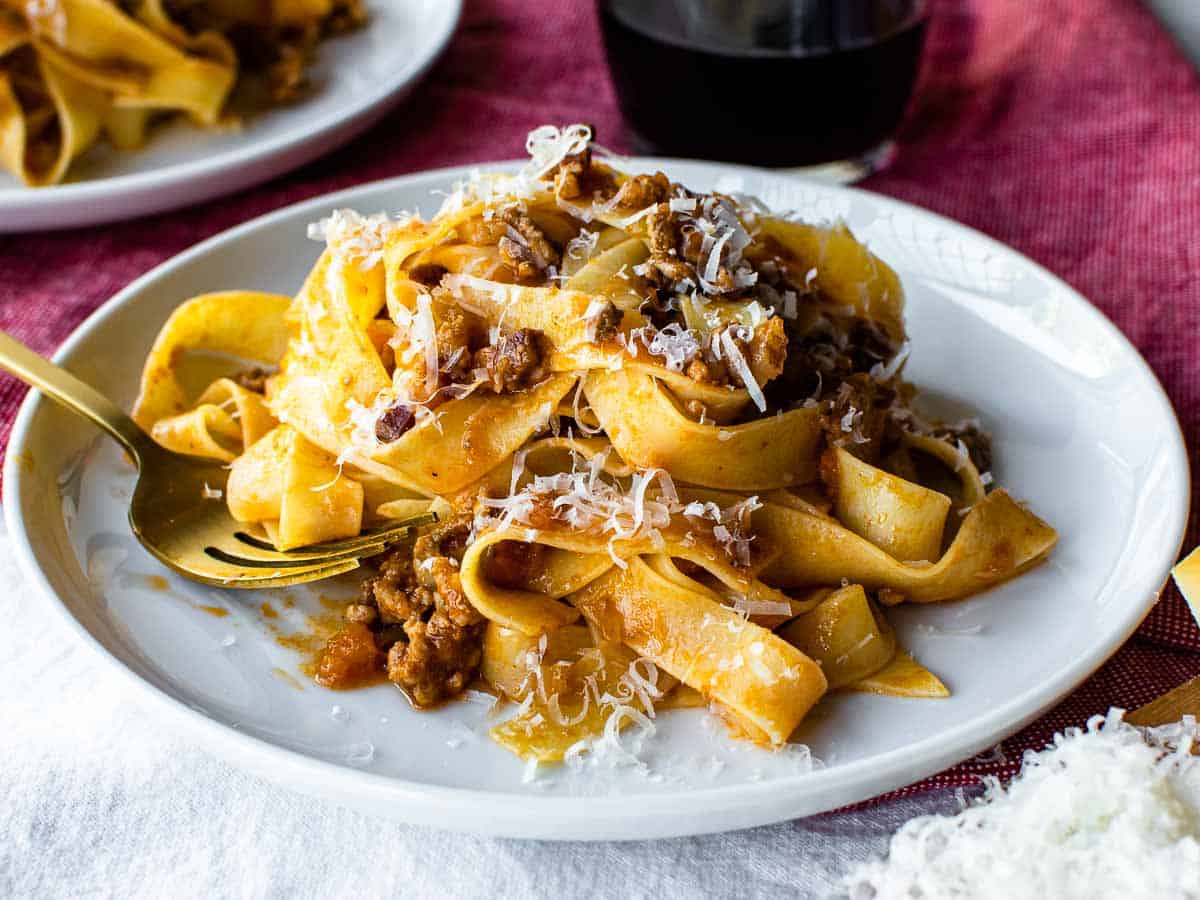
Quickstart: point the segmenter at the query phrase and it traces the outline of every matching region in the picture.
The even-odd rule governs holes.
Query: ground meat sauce
[[[842,448],[872,465],[879,461],[884,445],[888,438],[898,437],[898,431],[890,414],[896,403],[896,392],[887,385],[875,380],[869,375],[860,373],[846,378],[821,404],[821,423],[828,445]]]
[[[495,246],[520,283],[542,284],[561,267],[562,257],[561,249],[530,216],[516,204],[499,211],[490,217],[470,220],[459,224],[457,230],[461,239],[476,246]]]
[[[610,171],[592,166],[592,157],[591,148],[587,147],[583,152],[565,157],[550,174],[553,182],[555,195],[558,199],[570,202],[575,201],[604,201],[614,195],[617,189],[615,180]]]
[[[992,452],[990,435],[980,427],[979,423],[971,421],[951,426],[943,423],[933,424],[930,435],[953,445],[961,441],[966,448],[972,463],[981,473],[990,471],[992,464]]]
[[[549,373],[546,364],[552,349],[544,334],[537,329],[521,329],[506,335],[498,336],[494,344],[482,344],[485,334],[478,318],[452,305],[446,305],[439,313],[436,336],[440,369],[439,384],[442,388],[452,385],[469,385],[480,380],[496,394],[527,390],[545,379]],[[375,437],[384,444],[396,441],[417,424],[417,406],[400,402],[387,409],[375,421]],[[432,410],[452,398],[451,394],[440,390],[421,405]],[[617,326],[602,324],[614,334]],[[621,313],[614,308],[619,324]],[[602,311],[601,322],[607,321]]]
[[[545,362],[552,348],[543,333],[535,329],[520,329],[509,334],[501,336],[496,344],[483,347],[474,354],[474,368],[484,370],[489,386],[497,393],[513,392],[524,390],[545,379],[548,373]]]
[[[826,446],[819,463],[819,477],[831,499],[836,499],[837,463],[833,447],[841,448],[870,464],[878,466],[900,444],[904,433],[927,435],[955,447],[961,442],[979,472],[989,471],[991,464],[990,436],[974,421],[952,424],[925,421],[911,411],[912,388],[897,378],[881,381],[866,373],[857,373],[844,378],[825,394],[819,405]],[[901,473],[901,477],[911,477],[911,473]]]
[[[659,171],[652,175],[644,174],[633,175],[623,182],[613,198],[613,203],[616,208],[622,210],[641,210],[651,205],[661,204],[668,200],[674,187],[665,174]]]
[[[443,381],[447,383],[462,383],[470,380],[473,352],[484,342],[485,332],[478,318],[452,305],[447,305],[438,310],[436,340]]]
[[[550,274],[549,270],[560,268],[562,259],[560,250],[531,218],[516,207],[509,207],[498,218],[504,229],[497,242],[501,256],[511,265],[520,281],[542,281]]]
[[[448,270],[440,265],[429,263],[412,266],[407,272],[409,278],[429,288],[435,287],[440,284],[443,277],[448,274]]]
[[[590,332],[590,338],[597,342],[602,343],[612,340],[617,336],[623,315],[620,309],[610,301],[605,301],[601,309],[589,322]]]
[[[411,545],[398,546],[377,561],[377,573],[363,581],[361,602],[346,608],[347,625],[330,639],[318,662],[318,682],[329,687],[351,687],[373,673],[386,672],[387,678],[405,690],[416,707],[426,708],[457,696],[476,675],[481,659],[485,622],[463,594],[458,569],[470,526],[470,518],[460,518],[436,527]]]

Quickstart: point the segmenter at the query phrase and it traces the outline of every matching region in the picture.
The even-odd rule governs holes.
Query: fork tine
[[[366,557],[377,555],[387,548],[387,543],[377,543],[363,546],[335,553],[330,553],[294,558],[275,552],[271,555],[255,556],[246,556],[230,552],[214,546],[208,546],[203,550],[208,556],[230,565],[258,569],[302,569],[311,566],[337,563],[347,560],[356,560]]]
[[[241,589],[252,589],[282,587],[325,579],[354,570],[360,565],[358,559],[348,559],[323,565],[266,569],[227,563],[214,559],[201,569],[155,554],[165,564],[189,578],[218,588]]]
[[[404,540],[410,535],[412,529],[403,528],[369,536],[361,534],[357,539],[333,543],[312,545],[294,550],[282,551],[276,549],[273,544],[240,531],[232,534],[247,550],[238,549],[237,554],[251,549],[261,551],[269,556],[253,556],[258,559],[271,559],[304,563],[308,561],[318,562],[345,552],[364,556],[364,548],[381,547]]]
[[[324,566],[319,566],[298,570],[294,568],[273,571],[269,574],[255,575],[243,572],[238,578],[220,586],[239,589],[256,588],[285,587],[297,584],[321,580],[351,571],[359,567],[359,560],[351,559]]]
[[[284,555],[290,558],[300,560],[318,560],[330,558],[331,554],[338,554],[344,551],[358,551],[362,548],[378,544],[385,544],[397,542],[409,536],[414,529],[437,521],[437,515],[432,512],[420,516],[412,517],[385,528],[363,533],[354,538],[338,541],[333,541],[294,550],[280,551],[271,543],[242,531],[235,532],[234,536],[242,543],[254,548]]]

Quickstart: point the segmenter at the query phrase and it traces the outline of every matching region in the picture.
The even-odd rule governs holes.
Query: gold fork
[[[246,526],[233,519],[217,492],[223,496],[229,471],[219,462],[175,454],[160,447],[123,411],[97,391],[0,330],[0,366],[49,397],[93,422],[121,444],[133,459],[139,472],[129,511],[130,527],[143,546],[161,562],[188,578],[213,586],[245,589],[289,586],[333,576],[356,568],[362,558],[369,557],[410,536],[417,527],[437,520],[433,513],[411,518],[355,538],[280,552],[269,543],[245,532]]]

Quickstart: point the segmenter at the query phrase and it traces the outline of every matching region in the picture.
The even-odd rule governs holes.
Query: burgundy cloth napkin
[[[937,0],[921,85],[903,132],[896,164],[865,186],[938,211],[982,230],[1027,254],[1076,286],[1118,324],[1146,356],[1176,404],[1189,444],[1195,444],[1200,417],[1200,79],[1153,17],[1135,0]],[[43,352],[51,352],[85,316],[135,277],[198,240],[280,206],[355,184],[422,169],[520,156],[525,134],[537,124],[587,121],[614,150],[629,150],[607,73],[590,1],[577,0],[468,0],[463,22],[446,56],[407,103],[352,145],[260,188],[190,209],[131,222],[63,233],[0,237],[0,326]],[[903,791],[973,783],[980,774],[1012,775],[1024,749],[1041,746],[1056,731],[1116,705],[1133,708],[1200,671],[1200,633],[1174,588],[1169,589],[1133,639],[1084,686],[1038,722],[1003,743],[1000,752],[959,766]],[[4,375],[0,381],[0,438],[5,439],[25,389]],[[800,85],[785,107],[803,112],[804,88]]]

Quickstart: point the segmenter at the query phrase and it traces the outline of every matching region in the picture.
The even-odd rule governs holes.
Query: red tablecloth
[[[1200,422],[1200,78],[1147,10],[1134,0],[940,0],[936,3],[922,83],[893,167],[866,186],[957,218],[1012,245],[1071,282],[1116,321],[1149,360],[1174,401],[1191,445]],[[351,146],[261,188],[192,209],[133,222],[64,233],[0,237],[0,325],[43,352],[51,352],[81,319],[133,278],[202,238],[280,206],[350,185],[427,168],[520,156],[526,131],[543,122],[588,121],[616,150],[628,149],[602,55],[590,2],[575,0],[471,0],[451,49],[411,100]],[[1200,671],[1200,633],[1174,589],[1169,589],[1137,634],[1099,673],[1042,720],[1004,743],[1006,762],[966,763],[912,788],[971,783],[979,773],[1012,774],[1023,749],[1043,744],[1055,731],[1115,705],[1133,708]],[[25,389],[5,376],[0,383],[0,437],[5,438]],[[790,103],[802,115],[803,88]]]

